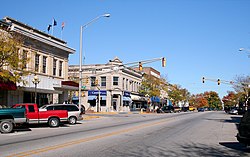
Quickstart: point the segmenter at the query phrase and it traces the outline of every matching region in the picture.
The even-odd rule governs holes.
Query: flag
[[[63,31],[65,24],[65,23],[63,21],[61,27]]]
[[[56,26],[57,24],[56,20],[53,18],[53,26]]]
[[[48,25],[47,29],[49,33],[51,26],[52,28],[52,25]]]

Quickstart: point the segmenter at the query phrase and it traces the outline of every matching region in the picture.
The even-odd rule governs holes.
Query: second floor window
[[[23,62],[23,68],[27,68],[27,59],[28,51],[27,50],[23,50],[22,58]]]
[[[53,74],[55,77],[56,73],[56,66],[57,60],[55,59],[53,59]]]
[[[46,73],[46,67],[47,61],[47,57],[43,56],[43,73]]]
[[[113,85],[118,85],[119,77],[113,77]]]
[[[90,79],[92,88],[94,86],[96,86],[96,77],[91,77]]]
[[[106,87],[106,77],[101,77],[101,85],[102,87]]]
[[[59,76],[62,76],[62,63],[64,62],[60,61],[59,64]]]
[[[126,79],[126,90],[128,90],[128,79]]]
[[[36,54],[35,57],[35,71],[38,72],[39,70],[39,59],[40,55]]]

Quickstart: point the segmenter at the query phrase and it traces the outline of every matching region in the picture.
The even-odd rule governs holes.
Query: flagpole
[[[61,39],[62,41],[62,37],[63,29],[61,29]]]
[[[66,23],[62,22],[61,29],[61,40],[63,37],[63,32],[65,24]]]
[[[54,17],[52,20],[52,31],[51,35],[53,36],[53,32],[54,24]]]

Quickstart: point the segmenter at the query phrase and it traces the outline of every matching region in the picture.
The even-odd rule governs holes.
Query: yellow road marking
[[[51,150],[54,150],[63,148],[74,145],[86,142],[95,140],[112,136],[129,132],[133,131],[147,127],[157,125],[168,122],[174,119],[172,119],[172,118],[167,121],[166,120],[162,120],[158,122],[147,124],[145,124],[137,126],[123,130],[113,132],[99,135],[82,139],[68,142],[52,146],[50,146],[42,148],[36,149],[29,151],[18,153],[6,156],[9,157],[22,157],[29,156],[41,153],[47,152]]]
[[[83,120],[87,120],[92,119],[100,118],[100,116],[87,116],[83,118]]]

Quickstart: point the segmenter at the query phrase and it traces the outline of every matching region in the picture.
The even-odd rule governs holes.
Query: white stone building
[[[29,75],[24,77],[23,79],[26,80],[26,84],[18,83],[16,90],[2,89],[0,93],[0,105],[3,104],[10,106],[17,103],[28,103],[35,102],[35,92],[37,92],[37,102],[40,106],[51,102],[56,103],[61,103],[68,99],[68,90],[78,90],[78,85],[68,81],[68,60],[69,54],[75,53],[75,50],[67,46],[66,42],[48,34],[38,30],[34,28],[9,17],[5,17],[1,22],[1,26],[0,29],[5,29],[5,30],[14,32],[24,37],[24,45],[20,48],[19,53],[28,55],[26,57],[30,59],[25,68],[31,73]],[[35,85],[32,81],[35,75],[37,76],[40,82],[37,84],[37,88],[35,88]],[[8,67],[7,70],[12,71]]]
[[[106,112],[123,112],[129,111],[133,109],[133,99],[140,98],[139,91],[141,84],[142,78],[142,74],[130,68],[125,67],[122,62],[117,57],[111,60],[106,64],[84,65],[82,67],[83,73],[83,88],[81,98],[82,103],[85,107],[86,111],[87,110]],[[79,65],[69,65],[69,78],[72,80],[79,81]],[[74,91],[72,100],[78,101],[78,91]],[[100,91],[100,105],[98,105],[98,101],[99,95],[98,97]],[[95,84],[96,80],[98,85]]]

